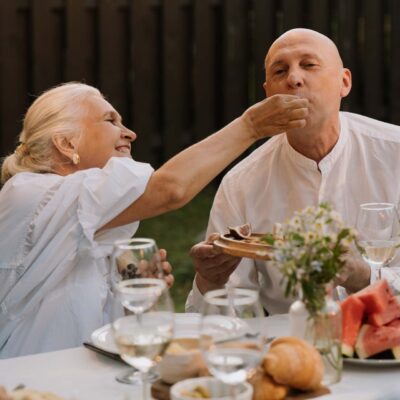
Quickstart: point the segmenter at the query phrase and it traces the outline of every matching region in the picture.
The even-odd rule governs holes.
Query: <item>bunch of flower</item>
[[[301,297],[311,315],[317,312],[324,306],[326,285],[335,279],[344,267],[343,255],[348,252],[356,234],[355,230],[345,226],[339,214],[327,203],[322,203],[317,207],[308,207],[300,212],[296,212],[293,218],[279,226],[280,234],[268,234],[264,236],[263,240],[274,247],[272,263],[282,272],[285,285],[285,296]]]

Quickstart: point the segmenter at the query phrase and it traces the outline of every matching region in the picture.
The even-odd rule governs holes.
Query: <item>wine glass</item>
[[[160,259],[158,248],[155,241],[149,238],[133,238],[115,242],[113,257],[112,282],[114,294],[113,309],[113,319],[131,313],[139,315],[149,309],[166,288],[163,271]],[[122,383],[133,384],[142,384],[143,374],[135,369],[131,369],[116,376],[116,380]],[[158,378],[158,374],[151,370],[147,375],[147,379],[153,381]]]
[[[135,278],[120,282],[116,287],[115,294],[118,301],[123,307],[124,311],[123,315],[117,315],[112,324],[114,337],[122,359],[130,365],[139,370],[142,376],[143,400],[149,400],[149,380],[147,376],[151,368],[159,362],[173,336],[174,320],[173,307],[165,281],[154,278]]]
[[[358,231],[359,236],[356,243],[358,249],[363,258],[371,266],[371,271],[376,274],[378,279],[381,279],[381,268],[387,266],[394,257],[399,243],[399,219],[396,207],[393,203],[366,203],[360,205],[356,223],[356,228]]]
[[[211,374],[222,382],[231,386],[232,399],[235,399],[237,385],[246,381],[248,373],[260,364],[265,345],[264,338],[260,333],[261,322],[264,315],[259,299],[259,293],[255,290],[230,287],[207,292],[204,297],[204,304],[200,332],[200,346],[206,364]],[[221,323],[221,315],[236,320],[246,321],[253,333],[248,341],[239,341],[229,325]]]

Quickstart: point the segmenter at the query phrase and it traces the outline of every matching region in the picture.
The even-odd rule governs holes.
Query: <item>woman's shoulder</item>
[[[44,174],[29,172],[22,172],[15,175],[6,182],[3,187],[1,191],[2,196],[12,197],[17,196],[26,196],[31,199],[36,195],[34,194],[39,194],[48,189],[47,188],[63,178],[59,175],[46,173]]]

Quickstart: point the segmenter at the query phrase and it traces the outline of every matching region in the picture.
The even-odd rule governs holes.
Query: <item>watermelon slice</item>
[[[380,326],[385,325],[399,317],[400,319],[400,296],[393,296],[389,301],[388,305],[385,310],[379,313],[373,313],[369,314],[368,319],[368,323],[375,326]]]
[[[387,326],[376,327],[365,323],[361,328],[355,347],[359,358],[364,359],[381,352],[400,346],[400,331],[399,327]]]
[[[375,282],[362,290],[353,295],[358,298],[364,303],[366,310],[366,314],[375,313],[379,313],[384,311],[388,305],[391,297],[394,296],[386,280],[383,279]]]
[[[400,360],[400,346],[396,346],[392,348],[392,353],[395,359]],[[396,319],[392,321],[391,321],[387,326],[396,328],[400,330],[400,319]]]
[[[342,317],[342,354],[349,357],[352,357],[354,352],[354,348],[363,318],[365,308],[364,304],[361,300],[354,296],[349,296],[341,303]]]

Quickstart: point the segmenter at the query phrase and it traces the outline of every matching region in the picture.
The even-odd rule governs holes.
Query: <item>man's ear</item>
[[[52,141],[54,145],[61,154],[68,158],[72,160],[73,154],[77,152],[76,149],[76,137],[69,138],[63,135],[55,135],[52,137]]]
[[[265,94],[265,96],[268,97],[267,94],[267,83],[265,82],[263,83],[263,87]]]
[[[342,98],[346,97],[350,92],[352,85],[352,77],[351,72],[349,69],[345,68],[343,68],[342,81],[342,85],[341,89],[340,94]]]

